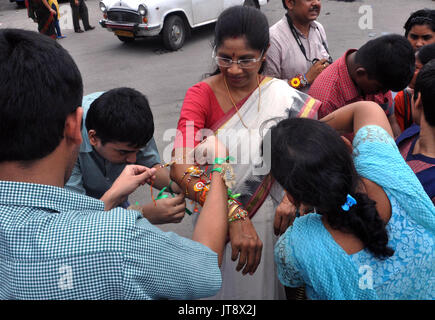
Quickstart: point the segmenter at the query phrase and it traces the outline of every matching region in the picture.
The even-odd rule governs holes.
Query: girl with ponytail
[[[287,287],[306,286],[307,297],[313,299],[433,299],[435,292],[434,284],[431,280],[434,262],[435,208],[416,177],[403,160],[395,145],[388,120],[379,105],[371,102],[358,102],[339,109],[319,121],[300,118],[283,120],[272,129],[271,162],[272,175],[286,190],[288,200],[298,207],[313,207],[312,213],[296,218],[275,246],[275,256],[280,281]],[[356,132],[353,146],[337,132]]]

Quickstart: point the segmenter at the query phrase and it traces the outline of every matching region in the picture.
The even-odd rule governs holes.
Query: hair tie
[[[344,204],[341,206],[343,210],[347,212],[348,210],[349,212],[350,207],[351,207],[356,204],[357,204],[357,202],[352,196],[348,194],[347,196],[347,200],[346,200],[345,204]]]

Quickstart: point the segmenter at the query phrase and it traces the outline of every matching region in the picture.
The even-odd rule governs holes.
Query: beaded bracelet
[[[228,216],[228,221],[231,222],[239,220],[244,220],[248,217],[248,213],[242,206],[238,201],[231,197],[228,201],[228,207],[229,211]]]
[[[234,210],[232,210],[233,213],[229,216],[228,221],[231,222],[241,220],[245,220],[248,216],[248,215],[247,211],[243,209],[239,206],[237,205]]]

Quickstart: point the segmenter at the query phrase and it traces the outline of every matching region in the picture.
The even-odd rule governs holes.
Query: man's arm
[[[393,133],[385,112],[377,103],[369,101],[361,101],[350,104],[339,109],[326,116],[322,119],[320,121],[324,122],[339,132],[352,132],[357,133],[360,128],[369,125],[376,125],[381,127],[384,129],[393,137]]]
[[[150,169],[146,167],[137,165],[127,165],[115,181],[110,189],[105,192],[101,199],[105,204],[105,209],[106,211],[118,206],[127,199],[129,195],[135,191],[138,187],[146,183],[150,183],[155,177],[156,169],[152,168]]]
[[[401,129],[399,125],[396,117],[394,113],[393,113],[388,116],[388,118],[389,122],[392,129],[393,130],[394,138],[397,138],[401,133]]]
[[[239,271],[242,270],[243,274],[253,274],[256,270],[261,260],[261,255],[263,244],[259,238],[254,226],[248,217],[243,220],[239,220],[229,223],[229,232],[232,249],[232,261],[239,260],[235,270]],[[209,137],[204,143],[197,146],[196,153],[192,149],[186,148],[178,149],[174,150],[174,154],[184,156],[186,163],[194,163],[193,159],[197,160],[196,156],[200,155],[200,158],[207,158],[207,163],[212,163],[217,152],[213,152],[214,141],[219,141],[213,137]],[[188,164],[180,164],[171,166],[171,176],[173,180],[179,184],[182,190],[187,190],[187,196],[195,201],[195,194],[194,185],[198,180],[198,178],[190,178],[185,177],[184,173],[188,167],[193,166]],[[221,158],[226,157],[226,148],[221,144],[216,150],[222,149],[223,152]],[[195,158],[191,155],[195,153]],[[209,193],[206,198],[209,199]]]
[[[276,78],[281,79],[281,48],[276,42],[274,39],[271,39],[270,44],[270,46],[266,52],[266,56],[265,65],[263,73],[264,75]],[[289,79],[285,79],[283,80],[287,80]]]
[[[168,186],[171,180],[169,174],[169,170],[165,168],[159,168],[161,165],[161,161],[159,153],[154,138],[152,138],[143,149],[138,152],[137,157],[136,164],[144,166],[150,168],[154,168],[158,169],[155,175],[156,177],[153,183],[153,187],[159,190],[163,188]],[[180,193],[180,190],[176,184],[172,184],[171,189],[176,193]]]

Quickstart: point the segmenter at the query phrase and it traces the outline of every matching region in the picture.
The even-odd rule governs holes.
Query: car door
[[[212,20],[216,20],[216,19],[223,9],[223,0],[192,0],[192,6],[194,25],[202,24]]]
[[[225,9],[232,6],[239,5],[243,5],[245,0],[224,0],[224,9]]]

